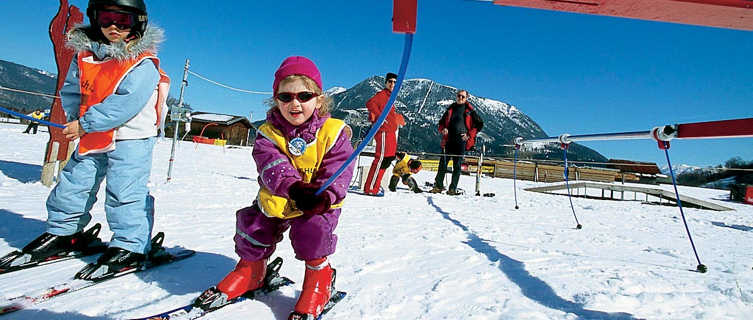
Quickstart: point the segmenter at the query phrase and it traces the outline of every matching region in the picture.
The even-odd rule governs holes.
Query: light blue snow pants
[[[106,218],[113,235],[109,246],[140,253],[148,253],[153,224],[154,206],[154,199],[150,194],[147,186],[152,164],[152,152],[156,139],[152,137],[144,139],[116,141],[116,149],[106,153],[79,155],[78,151],[74,152],[60,175],[58,183],[51,192],[46,203],[48,214],[48,232],[57,235],[70,235],[82,230],[91,220],[90,211],[94,203],[102,180],[106,177],[106,193],[105,206]]]

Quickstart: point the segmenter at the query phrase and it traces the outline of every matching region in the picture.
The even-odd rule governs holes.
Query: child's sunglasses
[[[133,14],[119,11],[99,10],[98,9],[96,18],[97,24],[102,28],[107,28],[112,25],[115,25],[118,29],[123,30],[132,28],[135,24],[135,18]]]
[[[276,99],[280,100],[281,102],[286,103],[293,101],[295,99],[302,103],[305,103],[318,96],[319,94],[313,92],[305,91],[296,93],[286,92],[281,92],[276,95]]]

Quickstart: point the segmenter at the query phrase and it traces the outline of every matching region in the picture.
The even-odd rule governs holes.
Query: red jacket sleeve
[[[367,101],[366,106],[369,112],[369,122],[374,123],[381,113],[387,101],[384,97],[384,90],[379,92]]]
[[[441,133],[446,127],[447,119],[449,116],[449,115],[451,108],[448,108],[440,119],[438,123],[438,131]]]
[[[369,119],[371,123],[375,123],[377,119],[385,108],[388,101],[390,93],[386,90],[382,90],[373,97],[367,101],[366,106],[369,111]],[[404,125],[406,120],[392,108],[386,118],[379,131],[396,131],[399,125]]]

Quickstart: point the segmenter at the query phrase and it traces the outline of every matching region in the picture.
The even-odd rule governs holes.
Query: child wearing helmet
[[[265,122],[259,128],[252,154],[258,171],[260,190],[253,205],[236,212],[235,250],[241,259],[233,270],[217,285],[203,292],[194,305],[206,310],[222,307],[227,301],[263,286],[268,258],[273,254],[285,231],[290,228],[289,237],[297,259],[305,261],[303,288],[290,319],[315,319],[334,292],[335,272],[327,258],[335,252],[337,237],[334,233],[353,172],[353,162],[318,196],[316,192],[345,162],[352,153],[350,128],[341,120],[330,118],[331,97],[323,95],[320,72],[314,63],[306,57],[294,56],[285,59],[275,73],[272,98]]]
[[[107,221],[113,234],[107,249],[96,262],[87,266],[76,274],[76,278],[89,279],[108,276],[120,270],[141,267],[151,249],[150,239],[153,226],[154,198],[149,194],[148,183],[151,169],[152,151],[159,126],[164,120],[163,108],[169,86],[169,78],[160,70],[156,50],[163,37],[163,31],[147,24],[147,12],[143,0],[90,0],[86,13],[91,25],[73,28],[67,36],[67,46],[76,52],[59,95],[68,121],[62,131],[70,141],[79,139],[77,147],[61,174],[58,183],[50,193],[46,203],[48,214],[47,231],[21,250],[31,260],[44,260],[82,250],[96,238],[81,231],[91,220],[90,213],[101,183],[106,178],[106,191],[105,209]]]
[[[390,191],[395,192],[397,187],[398,181],[402,181],[403,184],[408,186],[414,193],[421,193],[423,192],[418,186],[415,180],[411,175],[419,172],[422,168],[422,164],[420,160],[411,158],[407,153],[399,152],[397,154],[398,161],[393,168],[393,176],[392,176],[388,187]]]

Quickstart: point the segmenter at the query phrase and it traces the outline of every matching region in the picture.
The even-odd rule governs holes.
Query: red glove
[[[305,213],[303,214],[322,214],[328,211],[331,205],[329,197],[323,192],[318,196],[314,194],[320,188],[311,184],[300,181],[297,181],[290,187],[288,191],[290,199],[294,201],[294,206]]]

